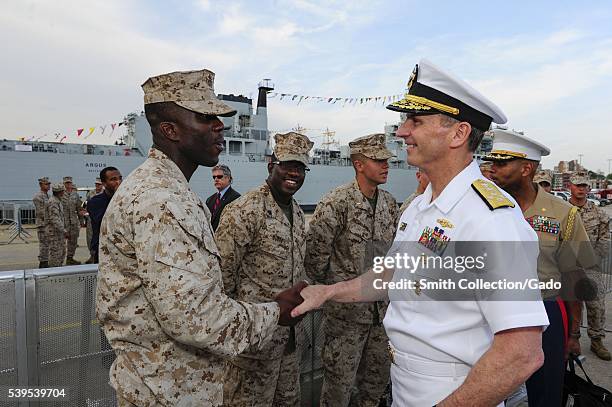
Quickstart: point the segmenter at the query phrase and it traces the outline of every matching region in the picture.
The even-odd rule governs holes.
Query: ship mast
[[[325,140],[322,144],[324,153],[324,164],[329,164],[330,162],[330,151],[329,146],[332,145],[336,145],[338,144],[334,137],[335,137],[336,132],[334,131],[330,131],[329,128],[325,128],[327,129],[321,134],[325,137]]]
[[[257,102],[256,115],[259,119],[259,122],[262,128],[266,130],[266,139],[267,145],[265,155],[272,155],[272,150],[270,146],[270,133],[268,129],[267,106],[267,93],[274,90],[274,85],[271,81],[271,79],[263,79],[258,85],[258,98]]]
[[[118,141],[120,145],[125,144],[128,148],[133,148],[136,146],[135,127],[136,120],[138,116],[136,113],[130,113],[125,116],[123,122],[126,127],[126,131],[125,138],[122,136]]]

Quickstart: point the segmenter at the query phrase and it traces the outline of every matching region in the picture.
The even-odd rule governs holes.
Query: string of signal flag
[[[301,95],[276,92],[269,92],[267,96],[271,99],[285,100],[295,102],[299,105],[308,102],[324,102],[330,104],[337,104],[343,107],[348,105],[379,104],[384,105],[401,99],[404,96],[400,94],[394,95],[359,97],[338,97]],[[47,133],[38,137],[21,137],[17,140],[26,142],[33,141],[47,141],[51,136],[51,141],[55,141],[61,143],[67,139],[70,135],[74,135],[81,140],[86,140],[95,133],[99,129],[99,134],[104,135],[110,126],[110,131],[107,136],[110,138],[118,127],[125,125],[125,121],[116,123],[112,123],[85,128],[81,128],[68,132],[56,132],[51,135]]]
[[[268,98],[271,99],[278,98],[278,100],[285,100],[295,102],[297,102],[297,105],[304,102],[325,102],[329,104],[339,104],[343,107],[347,105],[367,104],[369,103],[385,105],[387,103],[391,103],[401,99],[404,95],[400,94],[396,95],[380,96],[358,97],[328,97],[303,95],[274,92],[268,93]]]
[[[67,132],[56,132],[50,135],[47,133],[41,136],[36,137],[34,136],[26,138],[27,137],[21,137],[17,140],[25,142],[34,141],[55,141],[61,143],[66,140],[69,136],[76,135],[77,138],[81,140],[85,140],[91,136],[96,132],[103,136],[109,129],[107,137],[111,138],[116,129],[126,124],[124,120],[122,122],[112,123],[85,128],[81,128]]]

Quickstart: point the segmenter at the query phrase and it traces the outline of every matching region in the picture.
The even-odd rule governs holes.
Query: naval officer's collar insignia
[[[407,227],[407,223],[403,222],[401,222],[399,229],[401,231],[405,231],[406,227]]]
[[[490,210],[494,210],[499,208],[508,207],[513,207],[515,206],[499,189],[496,185],[489,181],[481,179],[476,179],[471,185],[472,187],[488,206]]]
[[[451,221],[443,218],[440,218],[435,221],[442,226],[442,227],[450,229],[454,228],[454,226]]]

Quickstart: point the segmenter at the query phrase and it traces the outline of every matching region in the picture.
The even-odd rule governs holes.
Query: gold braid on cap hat
[[[431,100],[423,97],[409,94],[406,94],[404,100],[399,101],[393,104],[395,105],[404,108],[422,110],[428,110],[433,108],[439,111],[455,115],[459,115],[459,109],[440,103]]]
[[[514,152],[506,150],[494,150],[490,152],[490,155],[494,155],[507,156],[519,158],[526,158],[528,154],[522,153]]]

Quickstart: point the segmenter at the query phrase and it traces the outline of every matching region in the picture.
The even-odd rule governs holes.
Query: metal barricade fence
[[[24,351],[23,346],[25,343],[25,320],[23,312],[20,314],[18,310],[24,311],[24,298],[16,295],[19,292],[23,292],[23,272],[2,272],[0,276],[0,386],[17,386],[19,382],[19,374],[25,371],[25,365],[18,366],[18,355]],[[22,349],[17,349],[20,344]],[[5,405],[1,400],[0,405]]]
[[[4,202],[0,202],[0,225],[8,223],[15,220],[15,216],[14,205],[9,203]]]
[[[114,358],[114,354],[102,332],[95,315],[95,292],[97,273],[96,264],[57,268],[0,272],[0,386],[66,388],[68,400],[46,401],[39,404],[56,406],[103,407],[116,405],[114,391],[108,383],[108,370]],[[318,403],[322,374],[320,354],[323,343],[323,320],[321,311],[309,314],[302,322],[308,332],[306,345],[303,350],[301,380],[302,406],[314,406]],[[612,291],[612,249],[606,259],[601,260],[606,293]],[[40,403],[26,401],[16,402],[0,400],[0,406],[35,406]]]
[[[0,272],[0,300],[2,304],[0,319],[0,387],[39,387],[65,389],[67,397],[36,402],[0,400],[0,407],[49,405],[54,406],[103,407],[116,405],[114,391],[108,383],[110,366],[115,356],[100,328],[95,313],[96,265],[83,265],[70,267]],[[322,313],[311,313],[302,321],[308,333],[307,344],[303,351],[301,380],[302,406],[313,406],[318,404],[321,379]]]

